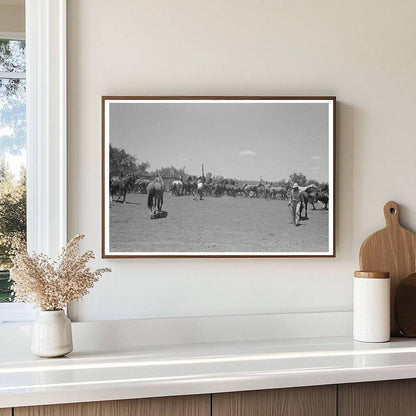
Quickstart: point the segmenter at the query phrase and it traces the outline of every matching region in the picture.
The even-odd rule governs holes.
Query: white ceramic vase
[[[34,323],[33,328],[31,348],[32,353],[41,357],[45,357],[50,358],[63,356],[69,353],[73,350],[71,322],[62,309],[57,311],[40,311],[38,316]]]

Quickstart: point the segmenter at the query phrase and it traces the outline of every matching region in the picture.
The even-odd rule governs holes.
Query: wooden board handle
[[[385,204],[384,209],[384,214],[386,222],[386,226],[388,227],[395,226],[400,226],[399,219],[399,208],[398,204],[394,201],[390,201]]]

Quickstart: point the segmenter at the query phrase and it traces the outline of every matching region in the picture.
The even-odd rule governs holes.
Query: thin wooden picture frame
[[[101,211],[102,257],[108,258],[242,258],[336,258],[336,161],[337,157],[336,148],[336,96],[331,96],[101,96],[102,159],[101,164],[102,175],[101,198]],[[328,187],[328,250],[324,252],[284,252],[278,251],[274,252],[264,251],[257,252],[249,251],[227,252],[217,251],[208,252],[196,251],[124,251],[117,251],[110,248],[110,170],[109,166],[110,132],[110,104],[158,104],[166,103],[170,104],[195,103],[225,104],[232,103],[272,103],[276,104],[319,103],[328,105]],[[145,200],[139,202],[142,216],[145,208]],[[121,204],[114,203],[117,209],[121,209]],[[243,200],[243,196],[236,196],[236,200]],[[151,221],[156,223],[165,219]],[[204,172],[201,178],[205,181]],[[294,217],[296,223],[296,213]],[[150,213],[148,215],[150,222]]]

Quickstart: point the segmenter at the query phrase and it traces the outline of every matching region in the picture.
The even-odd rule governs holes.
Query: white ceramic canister
[[[63,310],[51,311],[43,311],[41,310],[33,325],[31,348],[32,353],[41,357],[46,357],[50,358],[63,356],[73,351],[71,322]]]
[[[390,282],[389,273],[385,272],[369,272],[357,271],[354,273],[353,318],[353,336],[354,340],[364,342],[386,342],[390,340]]]

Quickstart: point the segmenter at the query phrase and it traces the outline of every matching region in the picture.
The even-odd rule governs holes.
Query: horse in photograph
[[[165,189],[165,185],[163,179],[159,176],[157,176],[156,179],[149,183],[147,187],[148,198],[147,207],[152,211],[154,207],[154,214],[162,212],[163,200],[163,196]]]
[[[250,185],[246,184],[243,189],[243,191],[246,197],[257,197],[257,186],[255,185]]]
[[[146,194],[147,192],[147,187],[148,185],[151,181],[147,179],[138,179],[135,184],[135,189],[137,193],[142,194]]]
[[[324,185],[319,189],[317,189],[313,192],[314,202],[320,202],[325,210],[328,210],[329,196],[329,187],[328,185]]]
[[[212,181],[209,181],[205,183],[205,194],[208,196],[212,196],[213,192],[213,185],[214,185]]]
[[[123,198],[122,203],[126,203],[126,196],[127,192],[131,192],[135,186],[136,178],[134,174],[129,174],[123,177],[114,177],[110,179],[110,198],[113,202],[115,196],[117,196],[116,202],[120,202],[120,198]]]
[[[212,184],[212,195],[215,197],[219,197],[223,195],[225,191],[225,186],[223,183],[219,182],[214,182],[216,183]]]
[[[256,197],[259,198],[265,198],[265,200],[267,195],[266,191],[266,187],[264,183],[263,182],[259,182],[257,185],[257,192]]]
[[[226,184],[225,187],[225,191],[228,196],[236,197],[236,186],[231,184]]]
[[[280,199],[283,200],[287,200],[289,192],[290,184],[285,185],[287,186],[278,186],[276,189],[276,198],[278,194],[279,196],[280,194]]]
[[[183,185],[183,193],[186,197],[187,194],[189,196],[191,193],[191,185],[189,181],[185,181]]]
[[[183,181],[183,194],[185,195],[192,196],[196,193],[197,185],[197,181],[190,176],[189,175],[187,179],[184,183]]]
[[[302,212],[304,208],[305,210],[305,215],[304,219],[308,219],[308,203],[312,203],[313,209],[315,209],[314,202],[314,198],[312,194],[316,188],[316,185],[312,184],[311,185],[303,186],[304,187],[299,187],[300,191],[301,199],[300,216],[302,219]]]
[[[180,180],[175,180],[172,182],[171,189],[172,196],[182,196],[183,194],[184,189],[184,185],[182,181]]]
[[[316,190],[315,192],[311,194],[313,196],[315,204],[316,202],[320,202],[321,203],[324,210],[328,210],[328,207],[329,197],[327,193],[323,192],[320,190]]]
[[[265,186],[265,195],[264,195],[266,200],[276,199],[276,187],[271,182],[267,182]]]
[[[110,196],[110,201],[113,201],[115,197],[118,193],[118,184],[121,178],[119,176],[115,176],[110,178],[109,186]]]
[[[238,184],[236,184],[235,189],[236,196],[241,196],[245,197],[246,196],[244,192],[244,188],[245,184],[244,185]]]
[[[263,196],[265,200],[268,200],[270,197],[270,192],[271,186],[267,181],[264,185],[264,189]]]
[[[227,190],[226,189],[226,188],[229,184],[227,180],[223,179],[221,180],[219,180],[213,183],[212,188],[212,195],[216,197],[223,197]]]
[[[269,187],[268,192],[268,199],[275,200],[277,199],[277,187],[272,185],[272,186]]]

